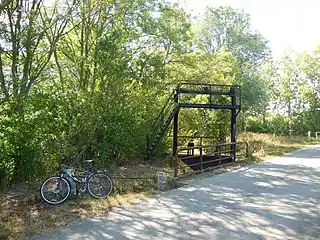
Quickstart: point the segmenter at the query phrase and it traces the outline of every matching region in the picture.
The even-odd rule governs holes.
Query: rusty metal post
[[[231,155],[233,154],[234,159],[233,159],[235,162],[236,158],[235,150],[236,144],[236,109],[232,108],[234,109],[231,109],[231,144]],[[236,105],[236,100],[235,91],[234,87],[231,87],[230,92],[231,90],[231,103],[234,108]]]
[[[203,172],[203,160],[202,149],[202,145],[200,148],[200,160],[201,168],[201,172]]]
[[[221,165],[222,164],[221,159],[222,155],[221,157],[222,154],[221,147],[217,148],[219,149],[219,165]]]
[[[175,156],[177,151],[178,145],[178,117],[179,111],[176,111],[178,112],[174,115],[173,130],[173,140],[172,151],[172,155]]]
[[[179,110],[177,110],[174,116],[173,129],[173,135],[172,152],[172,156],[175,160],[174,162],[175,166],[174,165],[175,171],[174,169],[175,173],[176,174],[178,170],[178,166],[177,159],[176,160],[178,154],[177,155],[178,141],[178,122]],[[178,104],[179,102],[179,92],[180,90],[178,89],[175,96],[174,97],[175,103]]]

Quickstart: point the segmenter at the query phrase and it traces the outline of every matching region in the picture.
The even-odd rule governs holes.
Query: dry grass
[[[153,193],[154,189],[152,180],[145,180],[120,179],[116,180],[117,190],[115,194],[107,199],[101,200],[93,200],[86,195],[77,199],[70,200],[59,206],[50,206],[41,202],[38,190],[41,183],[37,183],[33,186],[27,185],[16,186],[10,191],[0,194],[0,239],[21,239],[26,236],[40,233],[52,230],[57,227],[66,225],[73,221],[84,218],[101,216],[105,216],[112,208],[126,204],[145,197]],[[297,149],[307,144],[320,143],[314,139],[303,138],[299,137],[283,137],[274,135],[246,133],[239,136],[238,141],[248,141],[251,155],[250,163],[264,160],[274,156],[278,156]],[[139,176],[150,177],[154,175],[160,168],[141,166],[128,166],[130,167],[120,169],[119,173],[115,172],[114,176],[122,178]],[[162,165],[161,170],[165,170]]]
[[[316,144],[320,143],[320,140],[318,139],[304,137],[290,136],[292,137],[286,136],[279,136],[270,134],[254,133],[244,133],[239,136],[238,141],[245,141],[249,143],[249,151],[251,156],[250,160],[255,162],[262,161],[269,159],[273,157],[280,156],[284,154],[301,148],[307,145],[312,144]]]
[[[1,211],[0,220],[0,239],[23,239],[23,237],[52,230],[60,226],[64,226],[73,221],[84,218],[93,217],[105,216],[112,208],[124,205],[146,197],[153,192],[153,189],[146,185],[143,185],[143,193],[140,189],[142,188],[140,183],[138,190],[131,186],[127,193],[123,194],[116,193],[108,198],[99,200],[93,199],[87,195],[81,196],[76,199],[72,199],[58,206],[51,206],[43,203],[34,190],[17,197],[11,198],[4,195],[0,196],[0,207]]]
[[[22,184],[19,186],[15,186],[3,193],[0,192],[0,239],[6,239],[11,240],[22,239],[26,236],[41,233],[52,230],[60,226],[64,226],[74,221],[79,219],[92,217],[105,216],[112,208],[131,203],[136,200],[145,198],[154,192],[154,183],[152,176],[159,170],[165,170],[162,168],[156,167],[136,166],[118,168],[113,174],[116,188],[114,194],[108,198],[99,200],[93,199],[87,194],[79,196],[75,199],[71,199],[60,205],[56,206],[51,206],[42,202],[39,195],[39,188],[42,183],[34,183],[31,185]],[[150,178],[152,179],[130,179],[135,177]]]

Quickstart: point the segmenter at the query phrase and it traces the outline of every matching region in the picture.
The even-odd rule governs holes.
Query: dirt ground
[[[169,171],[169,169],[163,166],[159,166],[155,167],[141,164],[111,169],[107,171],[113,178],[115,185],[115,193],[108,198],[99,200],[93,199],[87,194],[74,197],[59,206],[51,206],[42,202],[39,193],[41,182],[35,182],[31,184],[24,184],[14,185],[5,191],[0,193],[0,239],[21,239],[25,236],[48,231],[59,226],[65,225],[75,220],[87,217],[97,216],[102,214],[104,215],[113,207],[121,205],[130,202],[148,195],[154,190],[154,177],[158,171]]]
[[[140,164],[135,164],[119,168],[109,169],[108,172],[114,179],[116,189],[114,194],[107,199],[97,200],[91,198],[88,194],[79,196],[69,200],[58,206],[52,206],[42,203],[39,193],[41,182],[15,185],[3,192],[0,192],[0,239],[21,239],[26,236],[48,231],[60,226],[64,226],[75,220],[91,217],[104,216],[109,212],[111,208],[125,204],[146,197],[154,192],[154,177],[157,171],[172,171],[168,166],[168,161],[161,161],[154,166]],[[312,144],[315,140],[299,138],[288,138],[262,134],[248,134],[240,137],[241,141],[245,141],[249,142],[249,148],[254,157],[247,163],[259,162],[274,156],[278,156],[282,154],[300,148],[303,144]],[[141,179],[132,179],[137,177]]]

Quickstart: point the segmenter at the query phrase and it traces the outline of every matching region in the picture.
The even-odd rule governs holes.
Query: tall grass
[[[309,144],[315,144],[320,143],[320,140],[314,138],[310,138],[302,136],[281,136],[273,134],[255,133],[248,132],[246,133],[241,133],[238,137],[238,141],[244,141],[248,142],[249,146],[249,151],[254,160],[265,160],[275,156],[279,156],[283,154],[303,147]]]

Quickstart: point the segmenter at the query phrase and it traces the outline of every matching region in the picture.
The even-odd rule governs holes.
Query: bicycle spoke
[[[103,188],[101,187],[100,191],[102,194],[102,196],[105,196],[106,194]]]
[[[61,199],[62,201],[63,197],[59,191],[57,194],[59,197],[60,195],[60,201]]]
[[[89,180],[88,187],[89,192],[93,197],[98,198],[102,198],[106,197],[111,193],[113,189],[113,185],[112,181],[109,176],[103,173],[98,173],[93,175],[92,175]]]
[[[49,194],[48,195],[49,199],[54,199],[54,197],[55,197],[53,192],[51,191],[47,193]]]
[[[41,198],[50,204],[57,204],[61,203],[67,199],[70,193],[70,186],[68,182],[64,178],[58,177],[52,177],[50,178],[49,178],[42,184],[40,192],[41,196]]]

